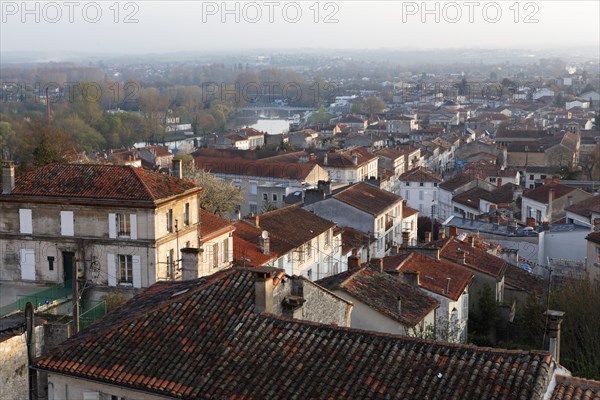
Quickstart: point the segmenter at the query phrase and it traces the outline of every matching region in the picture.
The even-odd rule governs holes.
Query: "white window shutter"
[[[141,265],[140,256],[133,256],[132,259],[133,282],[134,289],[135,288],[141,288]]]
[[[74,236],[73,216],[73,212],[71,211],[61,211],[61,235],[66,236]]]
[[[116,214],[112,213],[109,213],[108,220],[109,234],[109,238],[116,238]]]
[[[21,275],[21,280],[36,280],[35,261],[35,250],[31,249],[21,249],[20,255]]]
[[[117,285],[117,276],[116,259],[114,254],[108,254],[107,257],[107,267],[108,281],[108,285],[113,287]]]
[[[30,209],[20,209],[19,211],[20,223],[20,233],[25,234],[32,234],[32,210]]]
[[[137,215],[135,214],[131,214],[130,217],[130,225],[131,223],[130,230],[130,238],[133,240],[137,240]]]

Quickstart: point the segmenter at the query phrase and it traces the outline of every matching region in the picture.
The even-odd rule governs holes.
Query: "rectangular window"
[[[410,195],[408,194],[410,194],[409,190],[406,190],[405,192],[405,196],[406,200],[409,200],[410,199]]]
[[[250,194],[251,195],[257,195],[257,187],[258,183],[256,182],[251,182],[253,181],[249,182],[250,188],[249,186]]]
[[[433,201],[436,201],[437,199],[437,193],[435,190],[433,193]]]
[[[328,229],[324,234],[324,244],[325,248],[328,248],[330,244],[330,232]]]
[[[255,202],[249,202],[250,213],[255,214],[257,213],[257,203]]]
[[[273,194],[272,196],[272,200],[275,202],[279,201],[278,200],[278,198],[277,194]]]
[[[174,210],[170,209],[166,212],[166,224],[167,232],[173,232],[173,211]]]
[[[118,236],[121,237],[129,237],[131,234],[131,222],[130,215],[126,214],[117,213],[116,216],[116,221],[118,229]]]
[[[420,182],[419,186],[422,187],[424,186],[424,182]]]
[[[423,191],[419,191],[419,200],[424,200],[424,193]]]
[[[410,182],[407,181],[406,184],[406,186],[410,186]]]
[[[184,225],[187,226],[190,224],[190,205],[189,203],[185,203],[184,208]]]
[[[528,179],[533,180],[534,179],[534,175],[530,175],[530,178]]]
[[[263,201],[266,201],[264,202],[268,201],[268,195],[267,193],[263,193]]]
[[[20,233],[25,234],[32,234],[32,210],[30,209],[20,209],[19,211],[20,229]]]
[[[119,263],[119,283],[133,283],[133,261],[131,255],[118,255]]]
[[[175,268],[174,263],[175,265],[174,254],[174,250],[170,249],[167,255],[166,265],[167,269],[167,278],[172,279],[175,277]]]
[[[312,257],[312,241],[310,241],[306,243],[306,250],[307,256],[308,258]]]

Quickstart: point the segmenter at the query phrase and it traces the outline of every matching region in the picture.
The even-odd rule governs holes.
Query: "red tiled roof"
[[[215,398],[280,399],[304,398],[353,399],[448,399],[475,400],[495,398],[541,400],[553,373],[550,353],[538,351],[513,351],[436,342],[318,324],[255,313],[253,274],[246,270],[230,269],[208,277],[189,281],[157,283],[132,300],[61,344],[47,355],[34,361],[35,368],[68,376],[140,391],[144,393],[183,399]]]
[[[357,230],[350,227],[343,227],[341,236],[342,238],[342,254],[346,254],[353,249],[359,249],[367,246],[376,239],[362,232]]]
[[[159,146],[146,146],[148,147],[143,147],[137,150],[147,150],[153,153],[157,157],[166,157],[173,156],[173,154],[167,147]]]
[[[398,150],[390,148],[383,148],[377,151],[374,153],[378,156],[383,157],[394,160],[400,158],[404,159],[405,155],[403,151]]]
[[[475,187],[453,197],[452,201],[461,204],[476,210],[479,210],[480,203],[481,199],[487,199],[489,194],[488,191],[480,187]]]
[[[129,166],[86,164],[51,164],[36,169],[18,177],[15,183],[15,187],[11,194],[6,196],[27,196],[114,200],[144,201],[153,202],[162,199],[182,194],[195,189],[200,191],[193,182],[146,170]]]
[[[234,241],[233,252],[234,264],[241,266],[249,265],[256,266],[263,265],[268,262],[291,251],[296,247],[279,239],[274,235],[269,232],[269,239],[270,255],[266,255],[261,251],[260,244],[260,237],[262,233],[262,229],[257,228],[246,221],[239,221],[234,224],[235,228],[233,236]]]
[[[497,278],[503,276],[508,265],[504,260],[489,253],[479,248],[470,246],[467,242],[463,242],[454,237],[445,239],[430,243],[432,247],[440,248],[440,256],[455,263],[459,263],[458,251],[459,249],[467,252],[465,266],[475,270]]]
[[[587,199],[577,202],[566,208],[566,212],[567,211],[583,216],[587,218],[591,218],[592,212],[600,213],[600,195],[596,195]]]
[[[403,206],[402,211],[402,218],[407,218],[417,213],[419,213],[419,211],[413,208],[407,206]]]
[[[526,292],[531,294],[535,291],[538,296],[542,296],[547,290],[547,282],[541,277],[522,269],[517,266],[511,264],[507,264],[507,268],[505,274],[505,284],[512,287]]]
[[[318,216],[297,206],[291,206],[264,213],[258,216],[260,230],[267,230],[271,236],[275,236],[280,240],[287,243],[295,248],[305,243],[321,234],[327,230],[336,227],[334,223]],[[250,217],[253,221],[256,217]]]
[[[568,376],[556,375],[556,385],[552,394],[551,400],[600,400],[600,381],[589,380]]]
[[[227,159],[211,157],[195,157],[195,168],[214,173],[249,176],[277,178],[292,179],[304,181],[317,166],[313,163],[297,163],[269,162],[264,160]]]
[[[407,327],[413,327],[422,321],[429,313],[440,305],[439,301],[408,285],[403,283],[391,275],[368,268],[362,268],[356,272],[349,271],[317,281],[318,284],[329,290],[340,290],[345,292],[371,308],[400,323]],[[398,312],[398,300],[401,300],[401,313]]]
[[[216,234],[222,234],[233,230],[234,228],[232,223],[202,209],[200,209],[200,236],[201,240],[206,240]]]
[[[416,271],[420,272],[420,286],[434,293],[450,298],[456,302],[470,283],[473,275],[469,270],[444,260],[431,258],[416,252],[387,257],[384,258],[384,268],[386,271],[391,270],[398,270],[401,275],[403,271]]]
[[[558,199],[577,189],[572,187],[560,184],[561,183],[551,182],[530,190],[524,192],[523,197],[537,201],[543,203],[547,203],[549,198],[549,190],[552,189],[554,190],[554,198]]]
[[[594,243],[600,244],[600,232],[592,232],[586,236],[586,240],[590,241]]]
[[[401,197],[395,194],[378,188],[372,185],[362,182],[353,185],[334,195],[333,198],[367,213],[376,216],[380,214],[397,203],[402,201]]]
[[[327,152],[327,162],[325,165],[324,158],[325,154],[318,155],[318,164],[325,168],[333,167],[334,168],[347,168],[354,169],[369,162],[378,157],[370,153],[366,150],[357,146],[356,148]],[[353,154],[357,155],[357,164],[354,166],[353,159]]]
[[[437,183],[442,182],[441,176],[425,167],[417,167],[402,174],[399,178],[400,181],[419,182],[433,182]]]

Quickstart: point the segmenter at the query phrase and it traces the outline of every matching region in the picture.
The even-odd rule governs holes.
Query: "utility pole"
[[[72,279],[72,304],[73,324],[74,334],[80,331],[79,316],[80,311],[79,308],[79,283],[78,279],[77,270],[76,260],[74,256],[71,256]]]

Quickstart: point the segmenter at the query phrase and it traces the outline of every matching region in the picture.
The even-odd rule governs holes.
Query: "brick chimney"
[[[316,158],[315,159],[315,155],[314,153],[310,153],[309,156],[309,161],[314,162]]]
[[[408,270],[403,272],[402,277],[403,282],[417,289],[420,285],[420,272],[418,271],[412,271]]]
[[[459,264],[466,264],[466,255],[469,254],[468,252],[461,249],[458,249],[457,254],[457,260]]]
[[[549,336],[549,351],[558,364],[560,361],[560,342],[561,324],[565,313],[561,311],[551,310],[547,310],[544,314],[547,318],[547,324],[546,328]]]
[[[361,261],[360,257],[357,255],[352,255],[348,257],[348,271],[356,272],[359,268],[360,270]]]
[[[11,194],[14,189],[15,185],[15,178],[14,161],[2,161],[2,194]]]
[[[270,255],[270,240],[268,231],[264,230],[263,230],[260,237],[260,246],[261,250],[264,255]]]
[[[251,270],[255,273],[255,311],[258,313],[264,312],[269,313],[273,313],[273,273],[278,269],[271,267],[259,267]]]
[[[201,250],[194,248],[184,248],[180,250],[181,254],[181,278],[183,281],[190,280],[198,278],[199,274],[199,254]]]
[[[474,247],[475,245],[475,237],[473,236],[468,236],[468,242],[469,246]]]

